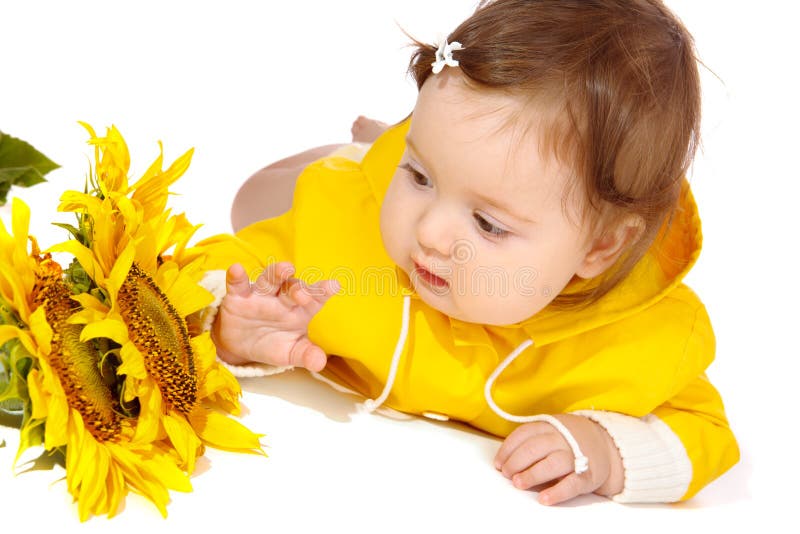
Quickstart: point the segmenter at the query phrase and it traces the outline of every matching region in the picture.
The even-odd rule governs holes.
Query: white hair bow
[[[432,70],[434,74],[441,72],[445,66],[455,67],[459,65],[459,62],[453,58],[453,51],[464,49],[459,42],[447,43],[447,39],[444,39],[436,51],[436,59],[432,64]]]

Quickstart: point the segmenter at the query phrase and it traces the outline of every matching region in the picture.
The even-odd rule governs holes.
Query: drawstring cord
[[[484,396],[488,405],[498,416],[510,422],[521,423],[536,422],[540,421],[549,423],[564,437],[571,449],[575,458],[575,473],[579,474],[588,470],[588,459],[582,452],[577,442],[568,429],[555,417],[545,414],[526,416],[513,415],[501,409],[495,402],[492,396],[491,389],[496,379],[523,351],[533,344],[533,339],[528,339],[522,343],[503,360],[495,369],[487,380],[484,389]]]
[[[376,399],[368,399],[362,404],[368,412],[372,412],[382,405],[388,396],[395,380],[396,374],[400,359],[408,333],[408,327],[410,311],[410,296],[405,294],[403,303],[402,320],[401,328],[392,359],[388,376],[382,392]]]
[[[524,423],[541,421],[549,423],[564,437],[571,449],[575,458],[575,473],[579,474],[588,470],[588,459],[582,452],[577,442],[568,429],[556,418],[550,415],[544,414],[528,416],[517,416],[504,411],[495,402],[491,393],[492,386],[498,377],[522,352],[533,344],[533,340],[529,339],[523,342],[498,365],[487,380],[484,389],[484,396],[487,403],[494,413],[508,421],[518,423]],[[368,412],[373,412],[381,406],[388,396],[393,386],[402,353],[408,334],[410,310],[410,296],[405,294],[403,304],[401,328],[392,358],[389,372],[382,393],[375,399],[368,399],[362,404]]]

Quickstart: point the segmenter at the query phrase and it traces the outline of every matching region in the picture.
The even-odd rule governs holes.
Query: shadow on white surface
[[[266,395],[279,398],[294,405],[311,409],[323,415],[332,421],[341,422],[348,422],[352,420],[352,415],[358,412],[358,403],[364,400],[359,396],[334,390],[331,386],[313,378],[308,372],[302,369],[293,369],[280,374],[264,377],[239,379],[244,391],[257,395]]]

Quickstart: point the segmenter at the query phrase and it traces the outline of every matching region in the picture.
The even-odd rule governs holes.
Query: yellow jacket
[[[374,144],[361,163],[340,157],[327,157],[307,167],[297,181],[292,209],[283,215],[253,224],[233,237],[222,236],[202,242],[198,249],[209,254],[209,267],[224,268],[238,260],[255,276],[268,262],[293,261],[299,278],[312,282],[335,277],[343,287],[310,322],[309,337],[330,355],[324,375],[373,399],[386,390],[385,404],[404,413],[447,416],[501,437],[510,433],[518,424],[510,414],[551,414],[578,412],[605,426],[619,447],[625,467],[625,491],[614,499],[626,502],[662,502],[687,499],[738,461],[738,450],[718,394],[703,373],[714,357],[715,339],[705,308],[695,293],[681,282],[699,255],[702,239],[699,216],[687,183],[683,190],[680,209],[666,238],[651,249],[625,281],[592,306],[580,311],[557,311],[547,308],[520,324],[489,326],[458,321],[431,308],[419,299],[403,273],[390,259],[383,248],[378,223],[381,202],[403,151],[407,123],[387,131]],[[391,366],[397,367],[387,384]]]

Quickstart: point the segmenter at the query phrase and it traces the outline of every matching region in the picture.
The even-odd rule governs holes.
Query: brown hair
[[[591,234],[609,231],[630,214],[640,215],[645,227],[612,267],[585,291],[561,294],[550,304],[560,308],[582,307],[596,301],[624,279],[652,245],[661,228],[670,226],[684,177],[699,142],[700,110],[700,82],[692,37],[682,24],[659,0],[483,0],[474,14],[447,37],[448,42],[458,41],[464,47],[453,54],[468,82],[479,89],[507,91],[530,102],[556,103],[563,112],[548,130],[548,143],[560,159],[569,163],[574,172],[570,188],[578,184],[586,196],[582,217]],[[430,75],[437,47],[417,42],[409,69],[420,89]]]

